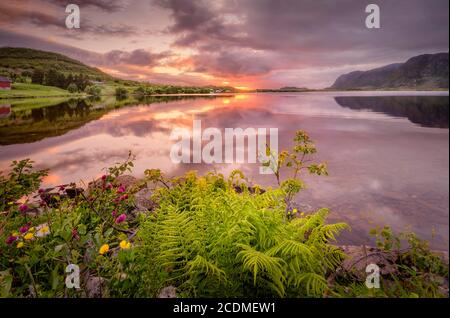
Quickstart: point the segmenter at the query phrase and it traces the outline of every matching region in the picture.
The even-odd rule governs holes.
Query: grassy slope
[[[56,69],[60,72],[67,74],[83,74],[92,77],[98,77],[104,80],[112,80],[113,78],[105,73],[96,68],[88,66],[78,61],[57,53],[24,48],[18,48],[2,47],[0,50],[0,73],[12,70],[27,70],[31,71],[35,69],[41,69],[45,71],[52,69]]]
[[[83,94],[71,94],[66,90],[55,87],[24,83],[14,83],[11,90],[0,90],[0,99],[19,98],[47,97],[52,97],[75,96],[79,96]]]

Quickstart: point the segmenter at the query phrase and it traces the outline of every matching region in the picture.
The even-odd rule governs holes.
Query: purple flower
[[[29,209],[29,207],[25,204],[23,204],[19,206],[19,211],[23,213],[27,212]]]
[[[29,230],[29,226],[27,225],[23,225],[25,226],[20,227],[19,231],[21,234],[25,233]]]
[[[117,211],[115,210],[113,210],[111,214],[114,218],[117,214]]]
[[[115,223],[119,224],[125,221],[126,220],[126,216],[125,214],[121,214],[120,216],[116,218]]]
[[[117,193],[121,193],[125,192],[126,189],[125,188],[123,185],[120,185],[117,190]]]
[[[10,236],[6,239],[6,243],[7,245],[11,245],[13,242],[17,240],[17,236],[12,235]]]

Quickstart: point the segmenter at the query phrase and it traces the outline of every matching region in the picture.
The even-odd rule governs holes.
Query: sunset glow
[[[408,10],[415,13],[405,18],[400,4],[383,12],[383,27],[375,32],[364,27],[365,4],[360,2],[344,1],[338,6],[329,1],[318,5],[289,0],[280,5],[278,1],[219,0],[212,5],[206,0],[195,1],[171,0],[149,1],[132,0],[126,1],[78,1],[82,16],[80,29],[67,29],[64,24],[65,14],[65,1],[47,0],[22,1],[13,0],[0,2],[0,45],[27,47],[62,53],[85,63],[96,67],[111,75],[127,79],[163,84],[232,86],[242,90],[261,88],[299,87],[322,88],[329,87],[338,75],[357,69],[364,70],[395,62],[401,62],[414,55],[447,50],[448,28],[443,27],[447,22],[448,2],[439,0],[439,5],[427,7],[425,11],[421,0],[407,1]],[[328,24],[323,22],[333,20]]]

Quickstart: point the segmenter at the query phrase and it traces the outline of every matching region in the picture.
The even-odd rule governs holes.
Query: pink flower
[[[125,188],[123,185],[120,185],[117,190],[117,193],[121,193],[125,192],[126,189]]]
[[[104,181],[105,181],[107,177],[108,176],[104,175],[100,178]]]
[[[123,201],[128,199],[128,194],[126,194],[120,197],[120,201]]]
[[[39,195],[40,194],[42,194],[45,190],[41,188],[38,190]]]
[[[115,210],[113,210],[111,214],[114,218],[117,214],[117,211]]]
[[[106,189],[112,189],[112,185],[113,184],[109,183],[106,185]]]
[[[13,242],[17,240],[17,236],[12,235],[10,236],[6,239],[6,243],[7,245],[11,245]]]
[[[27,212],[29,209],[29,207],[25,204],[23,204],[19,206],[19,211],[23,213]]]
[[[125,221],[126,220],[126,216],[125,214],[121,214],[120,216],[116,218],[115,223],[119,224]]]
[[[27,225],[23,225],[25,226],[20,227],[19,231],[21,234],[25,233],[29,230],[29,226]]]

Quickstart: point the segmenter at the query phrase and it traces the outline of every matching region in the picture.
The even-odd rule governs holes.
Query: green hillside
[[[42,69],[43,71],[47,71],[51,69],[56,70],[65,74],[83,74],[88,76],[91,78],[96,78],[104,80],[110,80],[114,78],[96,68],[90,67],[78,61],[57,53],[50,52],[26,48],[20,48],[2,47],[0,50],[0,74],[7,75],[13,73],[21,73],[24,71],[29,71],[31,72],[36,69]]]

